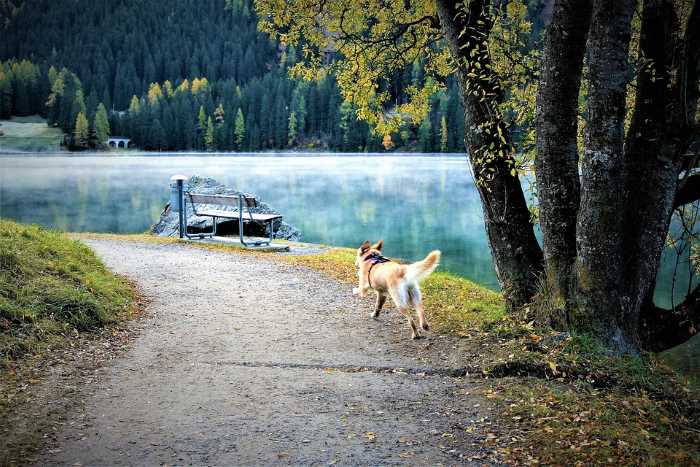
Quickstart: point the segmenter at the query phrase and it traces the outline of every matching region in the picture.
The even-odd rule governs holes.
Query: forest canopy
[[[251,2],[217,0],[144,3],[134,0],[57,2],[34,0],[14,9],[0,48],[0,60],[30,60],[45,77],[52,65],[57,71],[67,67],[80,80],[89,118],[100,102],[109,111],[112,134],[131,137],[139,148],[154,150],[244,150],[248,151],[295,148],[316,148],[343,151],[384,151],[382,135],[373,131],[371,122],[357,121],[358,105],[344,101],[335,75],[330,74],[318,82],[309,82],[298,77],[291,79],[288,70],[295,70],[303,62],[304,48],[271,39],[258,29],[258,18]],[[396,129],[391,136],[391,148],[411,151],[442,152],[462,151],[463,127],[456,83],[450,79],[428,97],[432,111],[425,117]],[[430,80],[424,63],[415,62],[396,69],[385,83],[393,105],[401,106],[409,101],[412,90]],[[167,92],[190,86],[196,80],[207,80],[202,92],[186,94]],[[162,99],[149,99],[149,92],[156,84],[163,92]],[[244,125],[239,124],[240,143],[235,142],[235,125],[240,110]],[[205,143],[209,116],[213,126],[213,142]],[[45,101],[51,93],[45,87],[37,96]],[[198,120],[201,107],[205,114],[204,125]],[[139,102],[137,113],[133,111],[134,95]],[[33,112],[46,114],[47,109],[33,108]],[[15,107],[18,116],[26,113]]]

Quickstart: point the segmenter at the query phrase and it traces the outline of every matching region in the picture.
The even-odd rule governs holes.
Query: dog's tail
[[[441,256],[439,249],[431,252],[421,261],[411,264],[407,266],[405,276],[407,280],[412,282],[414,281],[418,282],[428,277],[438,266]]]

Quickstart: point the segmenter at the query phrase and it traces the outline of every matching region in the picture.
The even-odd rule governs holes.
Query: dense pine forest
[[[430,152],[462,151],[463,120],[455,82],[448,83],[447,90],[433,95],[431,114],[419,125],[407,124],[388,141],[372,133],[368,125],[356,119],[354,108],[343,102],[333,76],[314,83],[290,79],[287,70],[299,59],[300,51],[274,43],[257,29],[257,19],[249,0],[183,0],[176,2],[148,2],[141,0],[73,0],[69,1],[27,0],[17,8],[4,1],[4,39],[0,43],[0,95],[0,116],[42,114],[51,125],[60,126],[67,133],[67,145],[73,149],[100,147],[107,134],[131,137],[137,147],[148,150],[176,150],[245,151],[299,149],[324,149],[338,151],[376,151],[390,149]],[[406,100],[405,88],[424,79],[421,64],[416,64],[391,79],[391,93],[397,104]]]

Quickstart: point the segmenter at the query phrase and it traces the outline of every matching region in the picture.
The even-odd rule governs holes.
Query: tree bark
[[[628,259],[625,274],[624,306],[629,316],[639,315],[645,298],[651,294],[668,232],[678,180],[679,168],[679,132],[683,125],[684,116],[678,107],[678,99],[672,94],[677,94],[677,80],[673,79],[671,65],[678,56],[673,35],[678,30],[673,5],[667,0],[645,0],[640,35],[640,55],[650,60],[649,65],[638,74],[635,107],[627,139],[625,156],[629,170],[626,183],[629,191],[629,201],[625,218],[625,253]]]
[[[537,156],[535,162],[541,228],[543,233],[544,253],[547,278],[556,297],[568,310],[572,267],[576,259],[576,215],[580,202],[579,158],[577,146],[577,128],[578,100],[585,49],[591,14],[591,0],[558,0],[553,4],[552,20],[545,34],[543,58],[537,100]]]
[[[542,253],[537,242],[522,188],[518,176],[511,172],[514,165],[507,127],[498,114],[497,108],[504,95],[494,74],[490,69],[490,59],[486,43],[491,24],[488,0],[473,0],[466,6],[458,7],[457,3],[447,0],[438,0],[437,6],[441,27],[448,47],[457,66],[457,74],[461,98],[465,111],[465,144],[474,174],[477,188],[480,194],[486,230],[497,275],[509,309],[515,309],[529,302],[536,291],[538,276],[542,270]]]
[[[697,176],[690,176],[679,188],[679,175],[684,169],[684,155],[692,139],[693,121],[688,119],[686,89],[688,74],[696,65],[687,63],[688,59],[698,60],[687,55],[687,42],[678,37],[679,23],[672,0],[645,0],[640,35],[640,55],[649,60],[649,66],[640,72],[637,78],[636,102],[625,148],[625,156],[629,169],[627,181],[629,200],[625,220],[625,253],[626,257],[624,306],[627,315],[640,315],[639,327],[642,347],[648,350],[660,350],[690,337],[694,328],[689,318],[699,301],[691,294],[682,306],[670,311],[654,307],[652,298],[661,257],[669,230],[673,208],[693,200]]]
[[[577,235],[577,310],[573,318],[575,328],[589,330],[602,337],[618,350],[624,351],[637,348],[638,316],[623,313],[620,289],[624,268],[623,245],[623,214],[625,210],[625,184],[626,178],[623,148],[626,88],[628,73],[628,57],[632,15],[635,4],[635,0],[595,0],[588,42],[588,60],[590,75],[590,86],[582,172],[581,198],[576,227]]]

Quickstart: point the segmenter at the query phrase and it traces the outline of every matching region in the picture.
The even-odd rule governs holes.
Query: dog
[[[358,248],[355,263],[358,269],[359,286],[353,289],[353,294],[365,297],[370,289],[376,291],[376,304],[371,318],[377,318],[386,300],[390,295],[395,305],[407,319],[412,331],[412,339],[419,339],[421,336],[412,315],[410,308],[414,308],[417,313],[419,327],[424,330],[428,330],[429,326],[426,320],[419,284],[420,281],[428,277],[438,267],[441,256],[441,252],[437,250],[431,252],[421,261],[407,265],[398,264],[381,255],[383,239],[373,245],[367,240]]]

